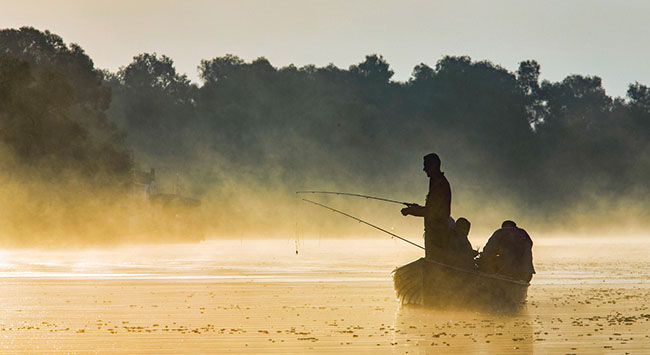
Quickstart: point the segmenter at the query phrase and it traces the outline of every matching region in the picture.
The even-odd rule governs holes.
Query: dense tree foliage
[[[119,123],[129,133],[128,140],[130,146],[140,154],[169,156],[174,155],[181,155],[185,153],[184,147],[186,143],[185,135],[189,129],[194,128],[196,87],[190,83],[186,76],[176,73],[172,60],[165,56],[159,57],[155,54],[144,54],[134,57],[133,62],[119,70],[115,75],[107,76],[109,79],[107,83],[113,90],[113,104],[109,113],[112,119]]]
[[[263,57],[248,63],[232,54],[201,61],[199,68],[200,85],[192,84],[185,75],[177,73],[171,58],[143,52],[115,74],[98,72],[78,45],[66,46],[58,36],[28,28],[0,31],[0,140],[27,164],[55,156],[68,162],[83,162],[83,169],[120,172],[129,166],[121,156],[123,143],[154,166],[166,165],[190,175],[191,188],[196,195],[228,178],[266,186],[281,186],[291,191],[306,187],[339,187],[347,190],[393,192],[394,196],[412,191],[411,178],[423,154],[436,150],[443,157],[443,168],[454,173],[453,188],[469,186],[473,192],[494,199],[506,199],[531,212],[552,216],[599,198],[615,204],[627,198],[647,205],[650,173],[650,88],[639,83],[631,84],[626,98],[608,97],[598,76],[571,75],[558,82],[540,81],[541,66],[533,60],[522,61],[515,72],[486,61],[473,61],[468,57],[442,57],[434,67],[419,63],[408,82],[391,81],[393,72],[383,56],[371,55],[345,70],[332,65],[276,68]],[[114,123],[127,134],[125,143]]]
[[[0,144],[9,152],[2,157],[5,163],[14,162],[14,168],[32,168],[32,173],[41,173],[49,178],[55,178],[63,173],[93,179],[103,176],[109,178],[105,181],[123,183],[130,169],[130,158],[122,143],[124,134],[107,119],[105,113],[110,103],[110,89],[103,85],[101,72],[95,69],[91,60],[77,44],[66,46],[60,37],[48,32],[41,32],[32,28],[22,28],[18,30],[0,30]]]
[[[447,165],[461,175],[461,183],[477,184],[483,194],[496,194],[539,212],[557,213],[594,198],[636,198],[649,192],[643,176],[649,176],[649,166],[648,88],[640,84],[631,85],[627,100],[608,97],[598,77],[572,75],[559,82],[539,82],[540,65],[533,60],[523,61],[515,73],[488,62],[473,62],[469,57],[444,57],[432,68],[422,64],[415,67],[412,78],[404,83],[390,81],[392,72],[383,58],[373,55],[346,71],[333,66],[274,69],[263,57],[248,64],[232,55],[201,62],[199,69],[203,85],[198,89],[197,104],[199,119],[214,140],[211,146],[241,168],[254,170],[262,182],[278,176],[285,184],[294,185],[317,178],[337,182],[339,186],[384,186],[383,190],[400,190],[394,183],[417,155],[434,150],[440,152]]]

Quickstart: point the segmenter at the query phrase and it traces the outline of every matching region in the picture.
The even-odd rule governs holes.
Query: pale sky
[[[393,79],[408,80],[414,66],[422,62],[432,66],[444,55],[469,55],[474,60],[489,60],[514,71],[521,60],[536,59],[542,66],[542,78],[557,81],[570,74],[599,75],[609,95],[624,96],[628,84],[637,81],[650,86],[650,49],[648,38],[650,34],[650,1],[569,1],[479,0],[475,1],[373,0],[250,0],[214,1],[116,0],[108,1],[78,0],[0,0],[0,28],[16,28],[27,25],[59,34],[68,43],[79,43],[98,67],[115,71],[131,62],[133,56],[145,52],[156,52],[173,58],[178,71],[197,81],[197,67],[201,59],[209,59],[231,53],[249,61],[263,55],[275,66],[315,64],[320,67],[332,63],[343,68],[363,61],[365,54],[382,54],[396,73]]]

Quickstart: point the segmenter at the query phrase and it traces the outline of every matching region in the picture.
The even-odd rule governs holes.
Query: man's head
[[[515,222],[510,220],[506,220],[502,223],[501,227],[504,228],[515,228],[517,227]]]
[[[441,163],[440,159],[438,155],[434,153],[431,153],[424,156],[424,170],[428,177],[432,177],[435,174],[440,172]]]
[[[470,230],[471,224],[466,218],[462,217],[460,217],[456,222],[456,226],[455,228],[457,233],[465,237],[468,235]]]

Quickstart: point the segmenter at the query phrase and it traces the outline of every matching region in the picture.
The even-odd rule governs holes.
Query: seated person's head
[[[456,222],[456,232],[462,236],[466,237],[469,233],[471,225],[471,224],[466,218],[462,217],[460,217]]]
[[[508,220],[506,220],[502,223],[501,228],[516,228],[516,223],[514,221]]]

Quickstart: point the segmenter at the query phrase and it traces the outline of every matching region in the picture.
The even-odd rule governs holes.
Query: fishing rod
[[[328,194],[359,197],[370,199],[378,200],[391,203],[402,204],[408,206],[414,205],[413,203],[409,203],[400,201],[393,200],[384,198],[365,195],[352,193],[339,192],[323,191],[297,191],[296,194],[305,194],[309,193],[316,194]]]
[[[311,203],[330,210],[343,215],[347,217],[351,218],[361,223],[363,223],[369,226],[379,230],[392,236],[408,243],[419,248],[424,250],[425,248],[404,238],[384,229],[346,213],[325,205],[306,199],[302,199],[303,201]]]

